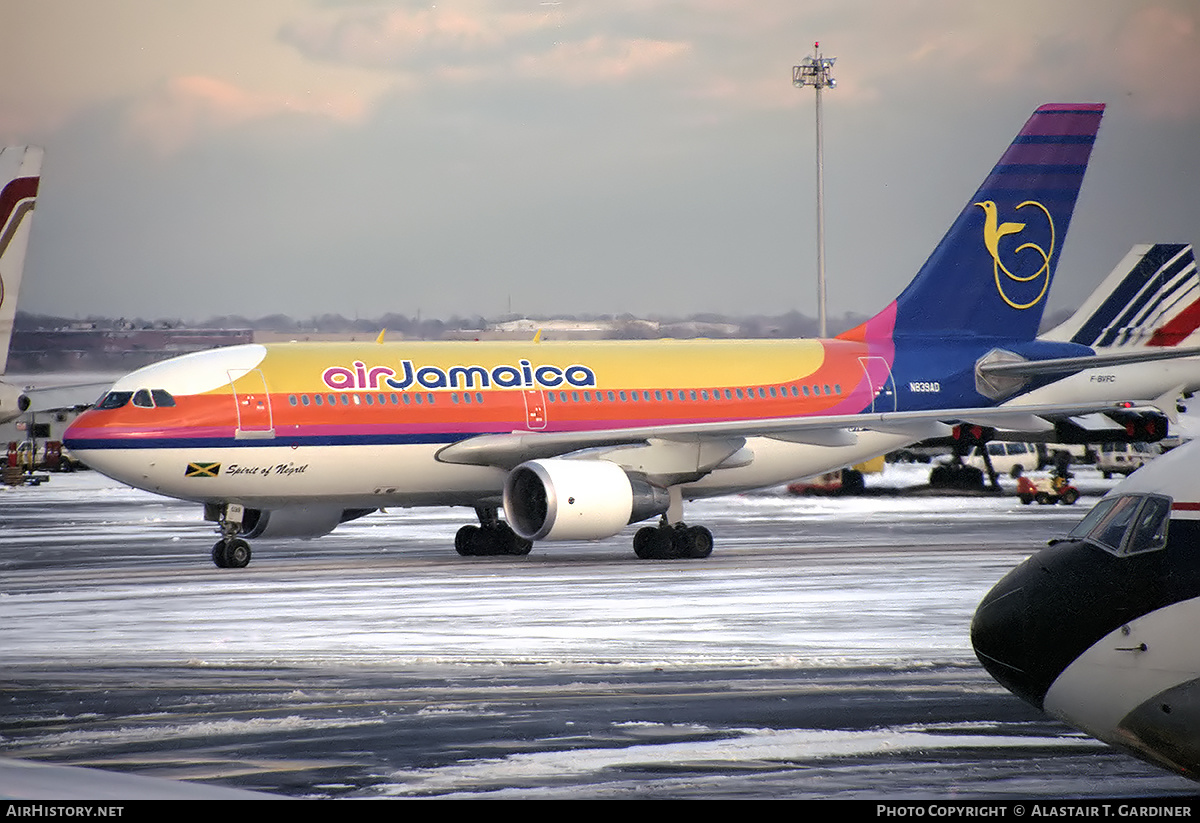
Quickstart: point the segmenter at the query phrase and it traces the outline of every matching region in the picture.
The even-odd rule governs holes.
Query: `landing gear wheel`
[[[226,548],[225,557],[228,568],[244,568],[249,564],[251,557],[251,549],[248,543],[244,539],[236,538],[229,542]]]
[[[215,565],[220,568],[245,568],[251,560],[251,549],[248,543],[239,537],[228,540],[222,539],[215,544],[212,551],[212,559]]]
[[[694,526],[686,529],[684,533],[686,550],[684,556],[692,558],[705,558],[711,555],[713,547],[713,538],[711,532],[703,526]]]
[[[654,552],[653,545],[658,529],[654,527],[643,527],[636,532],[634,537],[633,546],[636,556],[641,559],[650,559],[654,557]]]
[[[215,519],[218,524],[218,529],[222,536],[214,546],[211,555],[214,565],[220,568],[244,568],[249,564],[251,557],[251,549],[249,543],[238,536],[242,529],[242,523],[245,510],[241,505],[227,503],[216,506],[216,515],[210,516],[209,504],[205,506],[206,519]]]
[[[466,525],[459,529],[455,538],[455,550],[462,556],[480,556],[507,555],[522,556],[531,553],[532,542],[519,536],[507,523],[498,522],[493,525],[482,526]]]
[[[711,533],[707,528],[700,526],[689,527],[682,523],[673,526],[643,527],[636,532],[633,543],[634,553],[641,559],[705,558],[712,554],[713,540]]]
[[[471,556],[475,554],[475,545],[480,528],[473,525],[465,525],[458,530],[455,537],[455,548],[457,553],[461,556]]]
[[[675,536],[672,529],[659,527],[655,529],[649,540],[651,556],[655,558],[668,559],[672,559],[675,555]]]
[[[519,536],[509,528],[511,536],[508,547],[508,554],[518,556],[528,555],[532,548],[532,542]]]
[[[220,568],[229,568],[226,558],[226,545],[224,540],[219,540],[214,546],[212,552],[212,560],[215,565]]]

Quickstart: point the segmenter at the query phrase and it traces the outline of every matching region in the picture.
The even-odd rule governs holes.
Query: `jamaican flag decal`
[[[220,471],[221,463],[196,462],[188,463],[185,473],[185,477],[217,477]]]

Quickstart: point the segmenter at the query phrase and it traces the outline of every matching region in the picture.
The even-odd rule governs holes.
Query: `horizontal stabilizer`
[[[992,362],[980,363],[977,367],[980,372],[988,376],[1023,377],[1058,374],[1071,374],[1091,368],[1200,356],[1200,347],[1162,349],[1156,348],[1097,354],[1092,356],[1057,358],[1035,361]]]

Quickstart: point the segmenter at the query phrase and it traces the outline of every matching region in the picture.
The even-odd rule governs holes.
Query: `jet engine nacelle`
[[[248,538],[317,538],[329,533],[340,523],[362,516],[375,510],[345,510],[340,507],[295,506],[272,510],[246,509],[243,516],[241,534]]]
[[[608,461],[553,458],[525,462],[511,471],[505,482],[503,501],[508,524],[522,537],[529,540],[601,539],[615,535],[626,525],[665,512],[669,505],[669,496],[666,490],[629,475],[619,466]]]
[[[29,399],[19,388],[0,382],[0,422],[11,420],[29,409],[30,405]]]

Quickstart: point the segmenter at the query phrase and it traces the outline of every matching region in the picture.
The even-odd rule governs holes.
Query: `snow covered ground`
[[[102,767],[303,796],[704,797],[981,797],[1190,793],[1195,784],[1158,771],[1048,721],[988,680],[973,658],[967,628],[978,600],[1006,571],[1053,536],[1065,533],[1112,482],[1081,470],[1077,483],[1087,496],[1076,507],[1023,506],[1011,496],[933,497],[879,493],[860,498],[799,498],[775,491],[690,504],[687,519],[710,527],[717,541],[713,556],[703,561],[638,561],[630,548],[631,533],[601,542],[540,545],[527,557],[460,558],[451,549],[454,531],[474,516],[467,510],[389,511],[346,524],[322,540],[254,544],[255,558],[246,570],[217,570],[207,556],[215,537],[196,507],[120,487],[93,473],[58,476],[42,487],[0,490],[0,661],[6,698],[0,713],[0,752],[7,756]],[[867,481],[875,489],[922,483],[929,467],[901,467]]]
[[[775,492],[692,503],[688,520],[709,525],[717,539],[714,555],[704,562],[638,562],[629,549],[629,535],[595,543],[541,544],[526,558],[458,558],[450,547],[454,531],[470,514],[465,510],[413,510],[371,515],[317,541],[255,542],[255,558],[247,570],[216,570],[207,558],[214,536],[195,507],[119,487],[93,473],[59,476],[43,487],[11,489],[0,495],[7,535],[0,565],[0,662],[123,660],[146,662],[248,662],[283,659],[308,662],[460,661],[589,662],[600,660],[673,665],[738,665],[962,663],[974,660],[965,631],[978,600],[1005,571],[1049,537],[1065,532],[1086,508],[1022,507],[1013,497],[923,497],[799,498]],[[920,479],[922,470],[903,466],[886,479],[896,485]]]

